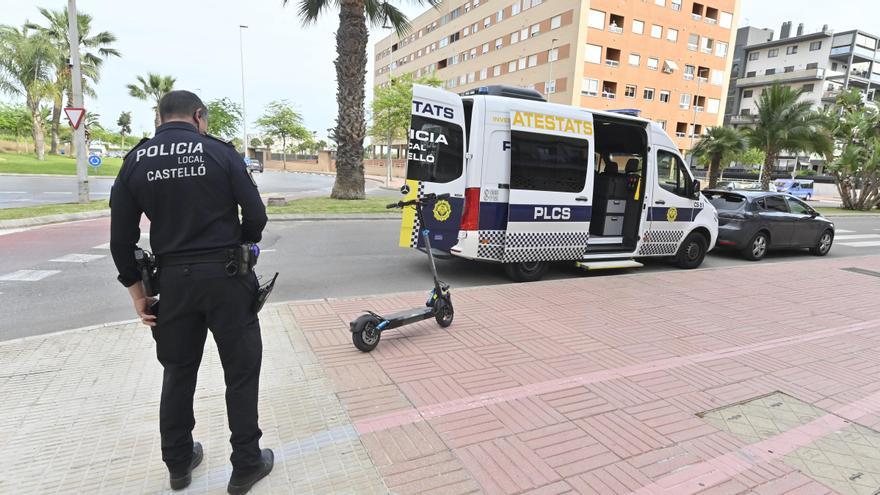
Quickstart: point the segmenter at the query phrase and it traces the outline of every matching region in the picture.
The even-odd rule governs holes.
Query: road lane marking
[[[97,249],[101,250],[110,249],[110,242],[95,246],[91,249]]]
[[[82,254],[68,254],[58,258],[52,259],[48,261],[54,262],[77,263],[85,263],[96,260],[106,257],[106,255]]]
[[[865,241],[861,242],[853,242],[839,243],[835,243],[835,245],[838,245],[850,247],[875,247],[880,246],[880,241]]]
[[[264,249],[260,250],[260,253],[272,252],[276,252],[276,249]]]
[[[74,192],[65,191],[63,192],[43,192],[43,194],[47,194],[52,195],[52,194],[57,195],[72,195],[73,193]]]
[[[857,234],[855,235],[843,235],[835,236],[835,240],[839,241],[840,240],[846,240],[869,239],[880,239],[880,235],[876,234]]]
[[[0,194],[27,194],[27,192],[25,191],[0,191]]]
[[[852,230],[842,229],[836,229],[835,233],[854,233],[856,232]]]
[[[0,276],[0,281],[26,281],[30,282],[35,281],[39,281],[55,274],[60,273],[60,270],[19,270],[15,272]]]

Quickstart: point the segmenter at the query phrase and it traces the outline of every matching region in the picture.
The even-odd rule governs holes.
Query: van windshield
[[[450,182],[460,177],[463,171],[463,133],[461,127],[455,124],[439,120],[413,115],[409,136],[407,159],[407,179],[438,183],[445,183]]]

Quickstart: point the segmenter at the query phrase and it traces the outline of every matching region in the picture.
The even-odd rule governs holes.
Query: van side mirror
[[[698,198],[700,193],[701,185],[700,181],[696,179],[693,180],[693,185],[694,197]]]

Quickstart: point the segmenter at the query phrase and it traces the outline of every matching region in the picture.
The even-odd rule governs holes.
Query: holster
[[[147,297],[154,297],[158,295],[160,291],[158,271],[158,263],[155,256],[149,252],[139,248],[134,251],[135,257],[136,265],[141,274],[142,283]]]

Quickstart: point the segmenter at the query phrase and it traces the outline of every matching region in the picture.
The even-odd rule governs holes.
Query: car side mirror
[[[700,181],[696,179],[693,180],[693,185],[694,197],[698,198],[700,193],[701,185]]]

